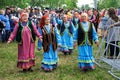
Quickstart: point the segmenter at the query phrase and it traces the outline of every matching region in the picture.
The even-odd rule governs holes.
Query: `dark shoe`
[[[38,48],[38,52],[39,51],[43,49]]]
[[[113,56],[109,56],[108,59],[113,59]]]
[[[64,52],[65,57],[67,54],[67,52]]]
[[[45,69],[44,67],[41,67],[42,70],[46,72],[51,72],[53,71],[49,69]]]
[[[23,69],[22,73],[23,71],[24,73],[27,72],[27,69]]]
[[[84,69],[82,70],[84,73],[88,72],[88,69]]]
[[[52,70],[50,69],[44,69],[45,72],[52,72]]]
[[[69,56],[70,55],[73,53],[69,52]]]
[[[29,68],[28,71],[33,72],[33,69],[31,68]]]

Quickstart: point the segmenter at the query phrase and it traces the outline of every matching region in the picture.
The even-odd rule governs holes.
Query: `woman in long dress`
[[[37,30],[33,23],[34,22],[28,21],[28,13],[22,13],[20,19],[19,23],[15,26],[14,30],[11,34],[9,38],[7,43],[8,43],[9,45],[10,41],[11,43],[16,36],[16,40],[18,43],[18,56],[17,67],[23,69],[23,72],[30,71],[32,71],[32,67],[35,66],[35,56],[34,52],[35,48],[35,35],[37,35],[37,36],[41,41],[42,39],[42,37]]]
[[[67,55],[69,52],[69,54],[73,53],[73,48],[74,50],[73,45],[74,45],[73,40],[73,35],[75,31],[75,28],[71,20],[70,22],[68,19],[68,17],[69,16],[65,15],[63,16],[63,20],[58,20],[57,18],[57,22],[60,27],[60,31],[61,41],[61,47],[58,49],[65,54],[63,55]]]
[[[45,71],[49,72],[53,70],[57,67],[58,63],[58,59],[59,61],[57,51],[57,46],[60,46],[61,44],[61,39],[56,26],[54,26],[51,24],[50,23],[50,18],[46,15],[42,17],[41,22],[42,31],[43,39],[43,44],[42,42],[44,52],[43,55],[42,65],[41,68]]]
[[[76,44],[77,42],[78,46],[78,67],[84,71],[91,70],[89,69],[94,69],[95,68],[94,63],[93,51],[92,47],[93,41],[93,39],[98,46],[98,37],[94,27],[92,23],[90,22],[88,22],[88,15],[86,13],[82,13],[81,17],[82,21],[83,22],[79,23],[78,29],[76,31],[74,35],[74,43]]]

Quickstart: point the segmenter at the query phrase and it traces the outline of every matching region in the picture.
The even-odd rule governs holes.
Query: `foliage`
[[[28,6],[30,1],[28,0],[0,0],[0,8],[3,8],[7,6],[12,6],[24,8]]]
[[[72,7],[72,9],[77,7],[77,4],[75,4],[79,1],[77,0],[34,0],[35,2],[36,4],[33,5],[36,6],[34,5],[44,7],[55,8],[59,8],[64,7],[68,9],[71,9]],[[33,1],[33,0],[32,0],[32,1]]]
[[[81,10],[86,10],[90,9],[89,5],[87,3],[86,5],[82,5]]]
[[[99,0],[98,3],[98,9],[101,9],[113,7],[117,8],[120,7],[120,0]]]
[[[66,8],[72,9],[77,8],[77,4],[75,4],[79,1],[77,0],[65,0],[65,4],[67,5]]]
[[[43,7],[56,8],[60,8],[64,6],[62,5],[66,5],[65,8],[70,8],[68,9],[72,8],[72,9],[78,6],[77,5],[76,2],[77,4],[78,0],[0,0],[0,6],[1,4],[0,8],[4,8],[4,7],[13,5],[16,6],[23,8],[27,7],[28,5],[31,6],[38,6]]]

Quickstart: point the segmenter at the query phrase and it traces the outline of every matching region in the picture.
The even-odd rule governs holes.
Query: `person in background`
[[[117,14],[120,19],[120,8],[119,6],[117,13]]]
[[[68,13],[67,11],[68,21],[72,21],[73,15],[70,11]]]
[[[38,6],[36,13],[34,14],[37,14],[37,25],[39,33],[42,35],[42,31],[40,26],[40,22],[43,15],[40,8]],[[38,48],[36,48],[40,51],[42,48],[42,43],[39,39],[38,42]]]
[[[11,18],[16,17],[17,17],[17,13],[14,6],[10,6],[10,11],[11,9],[10,16],[11,16],[10,21],[10,26],[11,32],[12,32],[15,26],[14,20]]]
[[[58,25],[57,24],[56,19],[56,14],[54,9],[52,9],[51,11],[50,9],[50,13],[49,16],[51,20],[50,19],[50,23],[54,26]]]
[[[63,19],[61,20],[57,19],[57,22],[60,27],[59,26],[60,30],[61,40],[61,45],[62,45],[60,49],[59,50],[64,53],[64,55],[70,54],[73,53],[73,44],[74,46],[73,41],[73,35],[75,31],[75,28],[72,22],[70,21],[68,21],[68,16],[64,14],[63,17]]]
[[[75,29],[77,29],[80,22],[79,13],[78,12],[74,12],[74,15],[72,21],[74,25]]]
[[[95,19],[94,24],[96,31],[97,31],[99,23],[100,23],[100,20],[101,16],[98,10],[94,9],[93,12],[94,16],[95,14]]]
[[[9,7],[6,7],[5,14],[5,15],[10,21],[11,16],[10,13],[11,11]]]
[[[104,14],[101,18],[101,20],[98,26],[98,34],[99,38],[105,38],[105,41],[108,39],[106,39],[107,37],[107,31],[106,24],[109,19],[108,10],[105,10],[103,14]],[[107,48],[106,50],[107,45],[106,41],[105,44],[105,50],[106,48],[105,54],[103,55],[108,56],[107,53],[109,52]],[[108,46],[108,48],[109,48],[109,47]]]
[[[10,27],[9,18],[8,18],[3,15],[5,14],[4,10],[0,10],[0,20],[4,23],[5,27],[2,31],[1,35],[2,33],[2,42],[6,42],[8,40],[10,33]]]
[[[42,30],[40,24],[42,16],[40,17],[38,18],[40,18],[37,25],[38,26],[38,30],[41,35],[42,35]],[[37,48],[39,52],[42,48],[42,43],[39,39],[37,45],[38,47]]]
[[[33,18],[37,17],[35,16],[35,12],[34,8],[31,7],[30,10],[29,16],[29,20],[33,20]]]
[[[94,14],[93,13],[92,9],[89,9],[87,12],[88,16],[88,20],[92,23],[94,23],[95,19],[96,19]]]
[[[115,57],[116,58],[118,55],[119,54],[119,47],[117,47],[113,45],[112,44],[118,45],[119,40],[120,41],[120,39],[119,39],[118,35],[119,35],[119,29],[118,29],[114,32],[114,28],[110,28],[112,24],[113,24],[119,21],[119,17],[116,15],[116,10],[115,9],[111,7],[111,8],[108,9],[108,15],[109,15],[109,18],[108,21],[106,22],[106,28],[109,29],[108,34],[107,34],[107,42],[110,42],[111,44],[110,44],[110,56],[109,57],[110,59],[113,59]],[[109,28],[110,28],[110,29]],[[113,33],[114,32],[114,33]]]
[[[104,36],[105,31],[107,30],[106,25],[107,22],[109,18],[108,11],[109,10],[105,10],[103,14],[104,14],[101,18],[100,22],[98,26],[98,35],[100,38]]]

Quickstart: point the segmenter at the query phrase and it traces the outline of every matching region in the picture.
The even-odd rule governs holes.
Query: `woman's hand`
[[[109,27],[112,28],[113,28],[114,24],[113,24]]]
[[[42,39],[42,36],[40,36],[39,39],[42,43],[43,40]]]
[[[99,47],[99,42],[97,41],[95,42],[97,47]]]
[[[78,43],[74,42],[74,48],[76,48],[77,44]]]
[[[9,41],[11,40],[7,41],[7,44],[10,44],[11,41]]]

